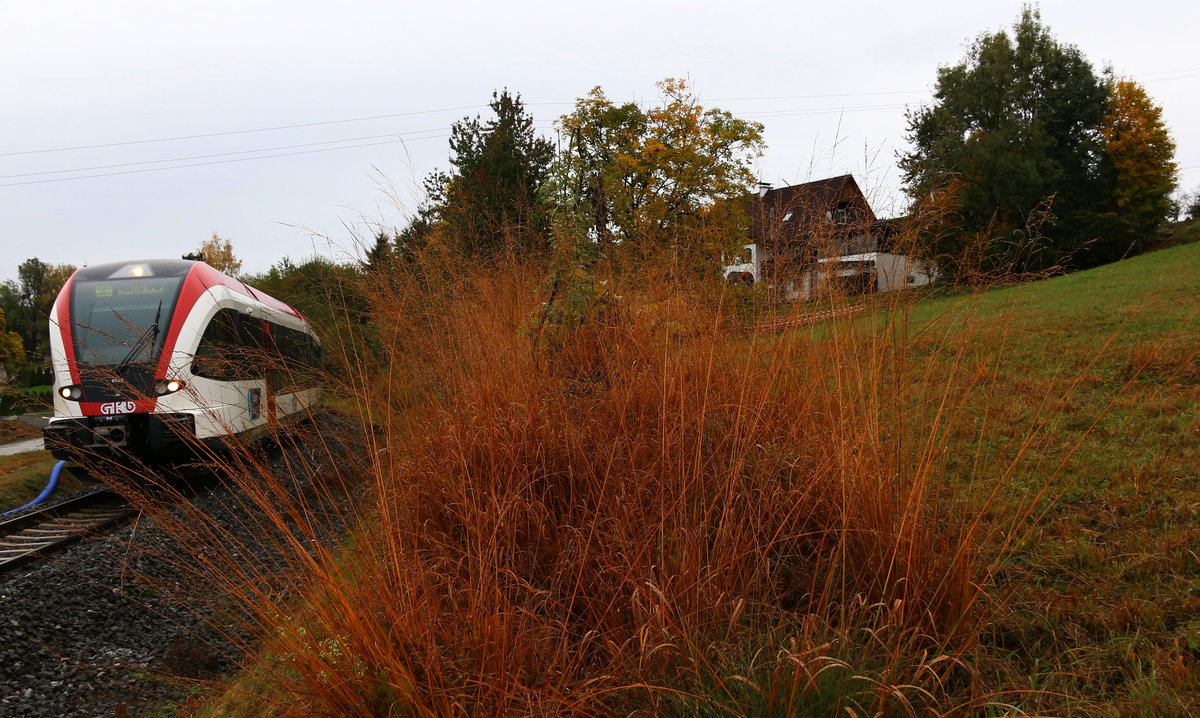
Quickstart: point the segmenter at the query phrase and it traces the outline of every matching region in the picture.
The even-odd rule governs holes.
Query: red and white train
[[[59,293],[50,315],[50,351],[55,380],[54,415],[44,432],[46,444],[56,458],[72,460],[130,455],[149,462],[188,455],[200,444],[220,446],[234,437],[250,438],[270,430],[275,424],[304,416],[321,398],[319,377],[320,345],[306,319],[294,308],[217,271],[200,260],[141,260],[86,267],[75,272]]]

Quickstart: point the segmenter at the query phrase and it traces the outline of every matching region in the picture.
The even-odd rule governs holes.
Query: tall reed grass
[[[329,391],[356,419],[354,448],[348,449],[327,423],[272,461],[249,445],[209,459],[224,466],[251,529],[223,527],[154,493],[139,498],[177,541],[158,550],[195,573],[197,594],[215,597],[245,649],[247,674],[206,710],[221,715],[966,715],[996,701],[977,681],[973,654],[994,605],[985,592],[998,557],[983,551],[991,526],[942,480],[943,439],[963,415],[954,395],[987,371],[949,377],[922,370],[909,349],[904,293],[874,297],[866,315],[774,334],[745,333],[722,288],[705,282],[647,281],[653,273],[546,271],[511,257],[487,266],[438,262],[373,269],[360,289],[371,324],[325,342],[341,368],[329,377]],[[817,301],[828,308],[846,299],[832,292]]]

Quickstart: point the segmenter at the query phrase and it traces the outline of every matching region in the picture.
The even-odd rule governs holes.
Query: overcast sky
[[[285,255],[298,260],[318,252],[343,259],[355,253],[355,237],[404,224],[418,198],[416,187],[430,170],[448,167],[448,125],[466,115],[483,112],[493,90],[506,87],[521,94],[544,131],[584,93],[600,84],[612,100],[654,100],[656,80],[688,77],[704,103],[765,124],[768,149],[759,164],[760,177],[776,186],[853,172],[882,217],[902,211],[894,155],[905,146],[905,107],[928,102],[938,65],[960,62],[971,39],[1011,25],[1020,14],[1020,2],[654,2],[473,2],[407,4],[395,2],[46,0],[39,3],[4,0],[0,16],[1,93],[7,109],[0,118],[0,279],[14,278],[17,264],[33,255],[51,263],[93,264],[133,257],[178,257],[215,232],[232,240],[248,271],[262,271]],[[1141,81],[1160,106],[1176,142],[1183,189],[1200,188],[1200,60],[1194,52],[1200,5],[1195,2],[1042,2],[1041,15],[1059,40],[1077,45],[1094,64]]]

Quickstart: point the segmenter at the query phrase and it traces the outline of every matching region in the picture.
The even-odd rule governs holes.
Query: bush
[[[904,348],[899,331],[883,337],[864,321],[758,339],[725,329],[720,288],[581,277],[551,284],[529,267],[513,265],[431,279],[412,266],[373,278],[368,292],[373,351],[355,350],[340,390],[353,394],[363,424],[376,427],[358,468],[373,483],[372,508],[353,534],[351,552],[290,559],[306,600],[303,611],[272,593],[271,583],[231,558],[206,576],[242,604],[266,642],[261,666],[270,677],[247,710],[265,714],[289,705],[314,714],[629,714],[689,714],[702,705],[732,713],[868,707],[888,715],[905,704],[936,707],[947,693],[938,685],[963,685],[963,656],[986,618],[979,603],[991,564],[979,560],[980,525],[936,489],[938,427],[900,422],[899,403],[936,402],[945,388],[942,376],[910,387],[902,397],[880,389]],[[303,525],[307,510],[271,492],[255,502],[260,521],[275,526]],[[245,486],[271,486],[246,475]],[[733,676],[751,689],[729,687]]]
[[[54,382],[53,370],[47,366],[41,366],[27,365],[19,372],[17,384],[21,387],[37,387],[45,385],[52,385]]]
[[[1176,223],[1167,227],[1166,232],[1167,236],[1163,246],[1165,247],[1182,245],[1200,241],[1200,217],[1186,222]]]
[[[44,385],[20,389],[11,389],[0,391],[0,416],[5,416],[29,413],[38,413],[50,410],[53,403],[53,387]]]

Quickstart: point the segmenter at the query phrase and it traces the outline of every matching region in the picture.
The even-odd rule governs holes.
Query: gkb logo
[[[128,414],[136,410],[136,403],[128,400],[123,402],[114,402],[102,403],[99,408],[102,415]]]

